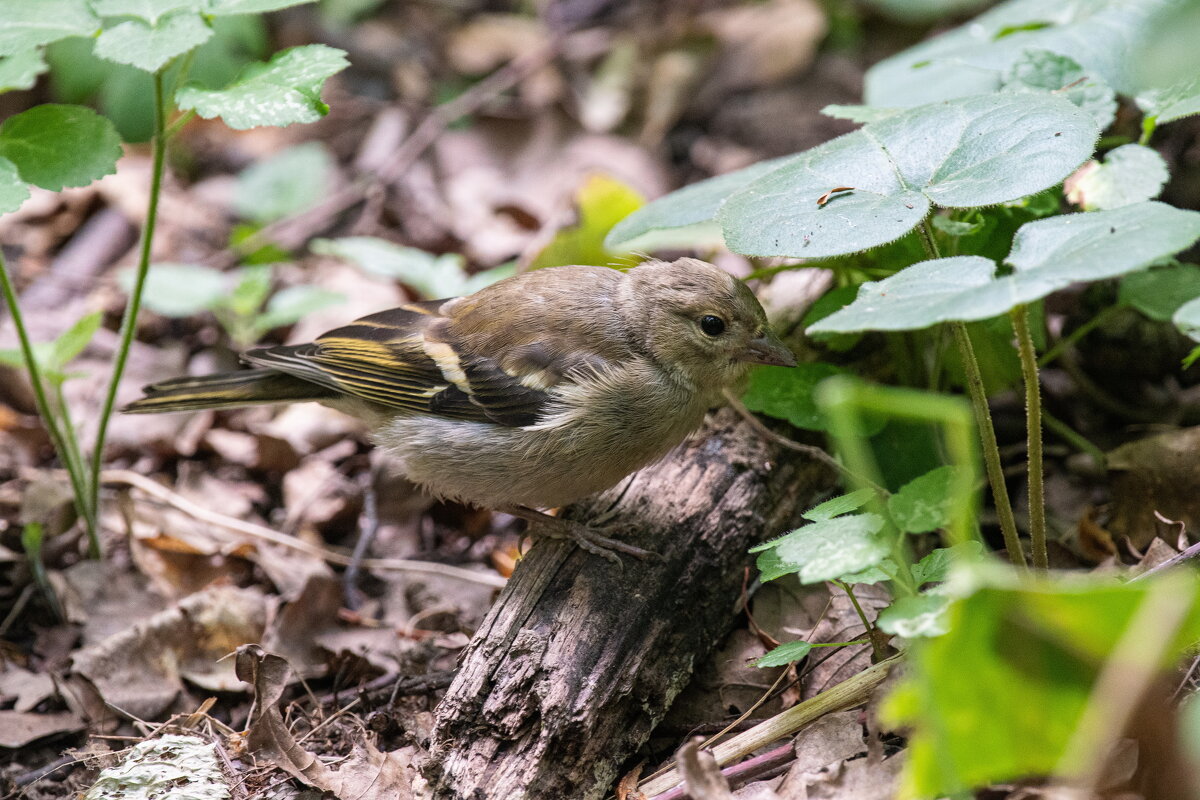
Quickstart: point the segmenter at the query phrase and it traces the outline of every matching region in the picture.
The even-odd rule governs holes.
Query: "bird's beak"
[[[796,360],[793,354],[781,340],[768,330],[764,335],[750,341],[738,359],[749,363],[790,367],[796,366]]]

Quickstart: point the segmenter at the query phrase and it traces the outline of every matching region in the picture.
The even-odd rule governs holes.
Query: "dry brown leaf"
[[[677,763],[686,792],[694,800],[734,800],[728,783],[722,774],[711,752],[700,749],[702,737],[695,737],[683,745],[676,754]]]
[[[184,679],[211,691],[238,691],[242,688],[233,673],[232,663],[220,660],[242,644],[261,640],[266,620],[266,599],[258,590],[216,586],[185,598],[174,606],[99,643],[82,648],[72,656],[74,685],[87,689],[90,685],[106,703],[144,720],[158,719],[171,708],[182,691]]]
[[[43,672],[37,673],[20,668],[9,662],[0,673],[0,701],[11,699],[15,700],[13,707],[14,711],[25,712],[30,711],[44,700],[57,694],[57,688],[51,675]]]
[[[254,687],[255,705],[247,736],[247,745],[252,752],[270,759],[277,766],[308,785],[334,794],[341,800],[408,800],[413,797],[412,783],[415,772],[412,765],[412,749],[384,753],[369,744],[356,747],[346,759],[340,761],[335,769],[322,763],[315,755],[303,749],[288,729],[278,708],[278,703],[288,683],[290,671],[286,660],[255,645],[239,648],[236,659],[237,676]]]
[[[1200,426],[1163,433],[1125,444],[1108,454],[1107,463],[1111,479],[1112,503],[1112,519],[1108,527],[1115,539],[1127,537],[1137,550],[1145,548],[1157,535],[1169,535],[1173,526],[1162,522],[1155,516],[1156,512],[1165,518],[1184,523],[1189,530],[1195,530],[1200,523],[1200,460],[1195,457],[1200,450]]]
[[[66,712],[42,714],[0,709],[0,747],[13,749],[22,747],[40,739],[53,735],[77,732],[85,728],[82,718],[72,712]]]

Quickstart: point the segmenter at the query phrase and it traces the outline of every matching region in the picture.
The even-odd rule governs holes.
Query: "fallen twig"
[[[353,562],[352,556],[312,544],[261,525],[248,522],[202,507],[170,489],[130,470],[108,470],[101,473],[101,483],[127,485],[147,494],[198,520],[238,533],[305,553],[340,566],[346,566]],[[361,565],[367,569],[417,573],[442,576],[502,589],[507,580],[497,574],[470,570],[452,565],[406,559],[369,558],[360,560]]]

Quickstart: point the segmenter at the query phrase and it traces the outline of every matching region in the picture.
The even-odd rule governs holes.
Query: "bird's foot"
[[[601,534],[593,526],[576,521],[559,518],[525,507],[503,509],[508,513],[525,520],[529,523],[528,534],[535,536],[572,541],[585,551],[602,557],[616,564],[619,568],[623,566],[618,553],[642,559],[661,558],[659,554]]]

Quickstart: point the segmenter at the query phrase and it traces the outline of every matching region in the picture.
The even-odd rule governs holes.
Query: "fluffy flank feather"
[[[250,405],[312,401],[335,397],[337,393],[327,388],[273,370],[257,369],[195,377],[181,377],[145,387],[146,396],[131,403],[122,410],[127,413],[152,413],[234,408]]]

